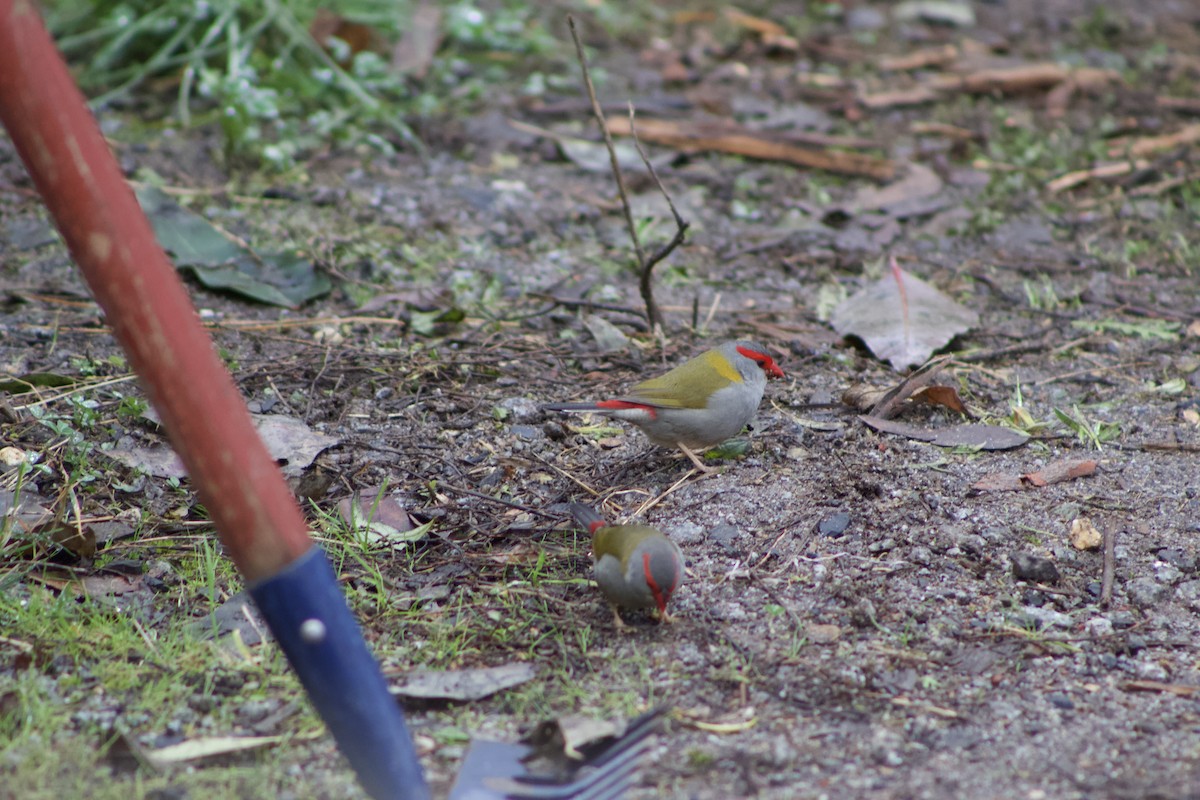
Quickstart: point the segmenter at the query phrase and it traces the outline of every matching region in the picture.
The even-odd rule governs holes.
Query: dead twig
[[[635,309],[619,305],[592,301],[584,299],[570,299],[546,292],[530,291],[529,296],[548,300],[558,306],[569,308],[585,308],[632,315],[641,318],[644,314]]]
[[[666,199],[677,226],[676,235],[648,260],[640,242],[611,133],[603,111],[597,98],[573,16],[568,15],[567,19],[593,113],[600,127],[610,159],[611,168],[616,182],[628,231],[634,247],[639,271],[639,290],[646,308],[646,317],[652,329],[662,329],[662,316],[653,296],[652,277],[653,267],[673,251],[684,239],[689,223],[682,219],[641,145],[633,129],[633,106],[629,105],[629,123],[636,147],[654,181]]]
[[[641,136],[650,141],[688,151],[715,151],[769,161],[780,161],[842,174],[861,175],[878,180],[890,180],[895,176],[896,164],[889,159],[838,150],[823,150],[803,147],[785,142],[775,141],[766,136],[742,127],[721,126],[717,128],[668,120],[646,120],[641,123]],[[633,135],[632,122],[615,119],[607,124],[608,134]]]
[[[1101,585],[1100,604],[1106,608],[1111,605],[1115,567],[1115,551],[1116,529],[1110,524],[1104,526],[1103,536],[1104,544],[1104,556]]]
[[[630,130],[635,146],[653,180],[665,199],[676,224],[676,234],[648,260],[641,262],[641,253],[639,249],[640,270],[639,289],[646,304],[652,327],[657,327],[661,321],[661,315],[654,304],[651,280],[651,274],[654,266],[665,258],[684,241],[690,223],[682,218],[642,145],[634,125],[634,108],[631,101],[628,107]],[[612,156],[614,168],[617,164],[614,152]],[[631,223],[631,235],[637,236]],[[606,134],[606,138],[611,145],[610,134]],[[600,124],[605,126],[605,121],[601,118]],[[652,306],[654,311],[650,314]]]

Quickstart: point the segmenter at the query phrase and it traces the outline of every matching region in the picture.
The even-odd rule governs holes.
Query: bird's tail
[[[565,411],[572,412],[601,410],[601,407],[595,402],[581,402],[577,403],[555,403],[543,405],[541,410],[552,411]]]
[[[569,507],[573,517],[580,526],[586,528],[590,533],[594,533],[600,527],[606,525],[605,521],[595,510],[588,506],[577,503],[572,503]]]

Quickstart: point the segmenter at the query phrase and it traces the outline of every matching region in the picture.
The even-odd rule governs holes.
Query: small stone
[[[882,11],[866,6],[854,6],[846,16],[846,25],[850,30],[871,31],[881,28],[886,24],[886,19]]]
[[[1118,630],[1127,629],[1133,627],[1136,623],[1136,619],[1132,613],[1124,611],[1115,611],[1106,616],[1111,622],[1114,628]]]
[[[861,598],[854,607],[850,609],[850,620],[856,627],[863,628],[869,628],[877,626],[877,611],[873,602],[866,598]]]
[[[1170,676],[1166,669],[1155,661],[1146,661],[1138,661],[1134,666],[1135,672],[1139,679],[1160,682],[1169,682]]]
[[[703,527],[693,522],[688,521],[684,521],[675,524],[664,531],[675,543],[685,544],[697,542],[702,540],[704,535],[704,531]]]
[[[1059,628],[1064,629],[1069,629],[1073,627],[1072,617],[1049,608],[1029,606],[1023,609],[1025,616],[1036,623],[1037,629]]]
[[[1013,576],[1017,579],[1050,585],[1056,584],[1060,578],[1058,570],[1054,563],[1046,557],[1030,553],[1016,553],[1011,555]]]
[[[1180,584],[1176,589],[1176,596],[1178,600],[1190,608],[1195,611],[1200,611],[1200,580],[1192,580]]]
[[[830,538],[839,538],[844,535],[851,521],[850,514],[843,512],[837,512],[823,518],[818,524],[817,530],[820,535]]]
[[[531,399],[524,397],[510,397],[501,400],[497,406],[507,412],[507,421],[515,423],[527,423],[537,420],[542,413],[539,405]]]
[[[235,713],[242,721],[250,723],[258,722],[266,717],[277,708],[279,704],[277,700],[249,700],[236,709]]]
[[[955,537],[954,541],[961,552],[969,556],[977,558],[981,557],[990,549],[984,537],[978,534],[972,533],[961,533]]]
[[[1124,587],[1126,595],[1132,603],[1140,607],[1145,608],[1156,606],[1166,600],[1170,593],[1170,587],[1159,582],[1153,578],[1143,577],[1129,582]]]
[[[520,439],[527,440],[534,440],[543,437],[543,432],[541,428],[535,426],[522,424],[518,424],[511,427],[511,432]]]
[[[1146,649],[1147,643],[1143,637],[1136,635],[1130,635],[1126,638],[1125,647],[1129,654],[1134,655]]]
[[[1022,596],[1022,603],[1027,606],[1042,607],[1046,604],[1047,598],[1045,594],[1034,589],[1026,589]]]
[[[810,641],[816,644],[828,644],[837,641],[841,635],[841,630],[839,626],[831,624],[822,624],[814,623],[806,626],[805,630],[805,634]]]
[[[1047,696],[1048,701],[1057,708],[1065,710],[1075,710],[1075,704],[1067,695],[1060,693],[1052,693]]]
[[[1076,550],[1093,550],[1098,549],[1102,546],[1103,540],[1102,534],[1088,518],[1081,517],[1073,520],[1070,526],[1069,541]]]
[[[933,554],[929,548],[922,546],[912,547],[909,553],[909,559],[914,562],[921,565],[929,565],[933,559]]]
[[[1197,561],[1195,556],[1189,554],[1181,548],[1163,548],[1157,551],[1156,555],[1159,560],[1165,563],[1170,564],[1184,572],[1195,572],[1197,568]]]
[[[868,551],[872,554],[879,554],[889,552],[897,547],[897,543],[894,538],[888,537],[880,541],[873,543],[868,547]]]
[[[1093,638],[1102,638],[1110,635],[1114,632],[1114,627],[1111,621],[1102,617],[1097,617],[1087,621],[1084,627],[1089,636]]]
[[[727,523],[723,523],[714,527],[709,533],[709,539],[726,549],[732,549],[734,540],[741,536],[741,530],[736,526]]]
[[[1161,562],[1154,564],[1155,578],[1158,582],[1166,584],[1173,585],[1181,580],[1183,576],[1183,572],[1178,568],[1173,565]]]

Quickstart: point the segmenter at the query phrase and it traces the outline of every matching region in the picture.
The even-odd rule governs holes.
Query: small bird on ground
[[[619,609],[657,608],[662,622],[672,622],[666,606],[683,581],[684,561],[680,548],[664,534],[655,528],[642,525],[610,525],[592,508],[574,502],[569,508],[577,523],[591,532],[594,563],[594,577],[612,609],[617,629],[624,629],[625,625],[620,616]]]
[[[707,449],[736,435],[754,415],[761,401],[768,377],[783,378],[784,373],[764,347],[749,341],[732,341],[705,352],[661,376],[637,384],[621,397],[593,402],[549,404],[544,409],[570,412],[593,411],[635,424],[657,445],[679,448],[704,473],[713,471],[697,457],[695,450]]]

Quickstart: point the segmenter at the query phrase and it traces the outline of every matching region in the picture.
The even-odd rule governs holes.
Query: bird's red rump
[[[655,419],[657,415],[657,411],[653,406],[629,401],[619,400],[606,400],[595,403],[597,408],[613,410],[642,410],[647,411],[651,419]]]
[[[667,603],[669,596],[657,583],[654,578],[651,568],[651,557],[649,553],[643,553],[643,568],[647,584],[651,591],[660,612],[665,614]]]
[[[738,346],[736,349],[740,354],[757,362],[768,376],[780,378],[784,378],[785,374],[770,355],[746,347]]]

